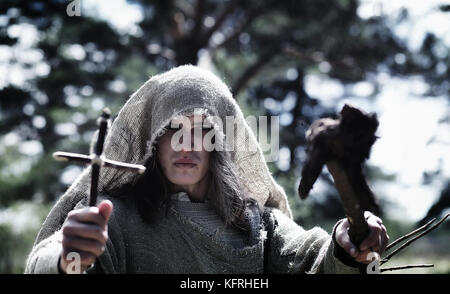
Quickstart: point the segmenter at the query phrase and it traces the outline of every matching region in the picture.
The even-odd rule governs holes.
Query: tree
[[[382,66],[395,75],[421,74],[436,87],[430,87],[431,94],[448,93],[449,69],[435,71],[441,63],[448,64],[450,55],[436,54],[436,46],[442,45],[442,41],[431,35],[426,38],[420,51],[412,52],[393,33],[383,16],[362,20],[357,13],[359,2],[354,0],[329,1],[321,0],[261,0],[253,1],[231,0],[224,1],[202,0],[131,0],[127,2],[141,6],[143,17],[133,34],[120,33],[105,21],[84,15],[73,17],[66,16],[67,0],[34,1],[4,0],[0,5],[0,10],[6,12],[3,20],[7,24],[0,29],[0,41],[12,48],[20,43],[20,37],[12,33],[18,25],[28,24],[37,31],[39,41],[30,48],[43,56],[38,62],[48,64],[47,72],[36,75],[21,85],[8,83],[1,88],[0,132],[3,136],[17,134],[22,142],[40,142],[42,150],[33,156],[23,172],[10,173],[11,166],[28,158],[13,148],[4,148],[5,159],[0,162],[0,170],[3,171],[0,204],[5,205],[17,199],[29,199],[39,193],[47,201],[55,200],[65,189],[68,183],[60,183],[62,166],[52,161],[49,154],[58,149],[86,152],[100,105],[107,104],[115,114],[125,100],[148,76],[181,64],[210,60],[215,69],[230,85],[237,100],[245,108],[259,109],[263,114],[282,116],[281,144],[288,148],[290,156],[288,169],[297,170],[301,168],[304,133],[311,122],[319,117],[335,115],[336,109],[323,107],[320,102],[305,91],[305,77],[308,73],[317,72],[346,84],[367,80]],[[37,66],[31,62],[12,58],[9,65],[19,64],[24,68]],[[287,171],[272,163],[275,176],[283,177]],[[409,18],[405,10],[397,22]]]
[[[427,95],[449,95],[450,55],[442,40],[430,33],[425,39],[419,51],[412,51],[393,32],[384,15],[363,20],[356,12],[361,2],[354,0],[327,1],[323,0],[152,0],[127,0],[141,8],[143,17],[134,30],[127,33],[121,32],[106,21],[86,14],[70,17],[66,14],[67,0],[28,1],[2,0],[0,6],[0,69],[6,72],[0,79],[0,210],[19,200],[40,200],[49,205],[64,192],[73,179],[70,175],[74,167],[57,163],[50,156],[55,150],[62,150],[87,153],[100,109],[107,104],[115,115],[125,101],[148,77],[177,65],[202,63],[216,71],[231,87],[233,93],[246,114],[277,115],[281,118],[280,143],[288,155],[287,164],[270,163],[269,168],[286,190],[297,222],[311,226],[319,221],[343,214],[336,204],[338,195],[328,174],[322,174],[321,178],[329,187],[323,200],[311,198],[299,205],[295,185],[304,159],[304,137],[306,129],[313,120],[326,116],[335,116],[337,109],[326,107],[306,90],[306,78],[311,72],[337,80],[347,86],[362,80],[374,83],[375,95],[378,86],[372,77],[379,70],[387,71],[392,75],[421,75],[431,86]],[[367,167],[368,176],[372,178],[393,179],[377,167]],[[0,270],[11,269],[11,261],[1,257]],[[400,23],[409,19],[408,11],[404,10],[395,21]],[[7,251],[16,250],[15,244],[1,241]],[[11,239],[10,227],[4,226],[3,239]],[[449,11],[448,5],[440,7],[443,14]]]

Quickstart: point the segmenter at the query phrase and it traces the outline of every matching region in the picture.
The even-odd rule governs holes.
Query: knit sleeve
[[[28,257],[25,270],[25,274],[59,274],[59,259],[62,249],[62,235],[61,231],[58,231],[49,237],[43,240],[34,247]]]
[[[122,233],[120,224],[117,216],[120,206],[115,204],[114,210],[108,223],[108,240],[103,253],[96,261],[93,266],[89,267],[84,273],[92,274],[99,273],[125,273],[125,258]],[[62,230],[60,229],[34,246],[26,261],[25,274],[58,274],[62,273],[59,268],[59,260],[62,250]],[[79,202],[74,209],[78,209],[84,206]],[[99,202],[106,198],[99,196]]]
[[[271,209],[264,213],[264,220],[266,227],[267,233],[265,261],[266,272],[271,273],[341,273],[359,273],[359,268],[349,266],[341,262],[335,255],[335,246],[338,246],[332,239],[330,235],[322,229],[318,227],[309,230],[305,230],[290,219],[277,209]],[[336,228],[333,229],[333,235]]]
[[[127,219],[126,214],[127,211],[122,201],[114,198],[103,195],[99,196],[99,197],[99,202],[106,199],[110,200],[113,204],[113,210],[108,223],[108,239],[106,244],[104,253],[99,257],[94,265],[94,267],[87,271],[88,273],[109,274],[125,274],[127,271],[126,264],[126,248],[127,244],[124,237],[124,233],[123,229],[125,225],[121,222]]]

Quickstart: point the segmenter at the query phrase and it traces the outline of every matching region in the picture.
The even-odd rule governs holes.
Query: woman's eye
[[[198,133],[201,133],[203,135],[207,134],[208,132],[212,130],[212,128],[206,128],[204,127],[200,129],[199,128]]]
[[[198,135],[200,134],[204,135],[208,133],[209,131],[213,129],[214,128],[208,127],[194,127],[196,128],[192,128],[190,132],[192,136]],[[169,127],[166,132],[167,134],[172,135],[179,131],[183,131],[182,127]]]

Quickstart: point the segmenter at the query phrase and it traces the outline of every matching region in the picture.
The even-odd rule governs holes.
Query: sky
[[[373,183],[372,188],[376,194],[398,203],[389,212],[390,217],[415,221],[421,219],[439,195],[444,178],[450,179],[450,124],[438,124],[439,120],[450,115],[450,106],[447,97],[420,97],[429,87],[419,76],[406,79],[393,78],[381,70],[374,79],[382,86],[379,94],[373,99],[368,99],[374,89],[370,82],[360,82],[350,86],[350,95],[344,101],[339,98],[347,90],[340,82],[328,78],[326,73],[329,69],[325,63],[319,66],[323,73],[307,75],[305,80],[306,92],[311,96],[319,99],[324,106],[337,105],[339,110],[345,102],[356,105],[367,111],[377,113],[380,123],[378,134],[381,138],[374,144],[368,164],[378,166],[385,172],[398,175],[394,183],[381,182]],[[414,50],[418,49],[426,32],[432,32],[444,40],[446,45],[450,47],[450,18],[436,10],[436,6],[445,2],[436,0],[420,1],[394,0],[363,0],[357,14],[363,19],[383,13],[395,17],[403,6],[407,8],[411,16],[410,20],[396,27],[392,21],[393,31]],[[38,61],[42,59],[41,52],[27,48],[39,38],[32,26],[22,25],[8,27],[8,33],[12,36],[20,36],[18,47],[12,50],[0,45],[0,87],[7,83],[21,85],[34,74],[46,75],[50,69],[45,62],[37,62],[34,68],[25,69],[18,66],[10,67],[5,66],[7,60],[13,57],[29,61]],[[82,12],[106,19],[121,31],[133,34],[139,32],[135,24],[142,19],[142,14],[137,6],[128,4],[125,0],[100,1],[96,0],[81,0]],[[20,146],[25,153],[34,154],[41,152],[42,147],[39,142],[30,141]],[[439,168],[443,171],[430,185],[422,185],[422,173],[426,171],[433,172]],[[70,183],[79,173],[80,169],[67,169],[62,180]],[[76,47],[67,48],[68,54],[82,58],[83,51]],[[10,134],[3,139],[8,140],[10,145],[19,139]],[[35,124],[45,126],[45,119],[37,117]],[[71,126],[61,126],[61,131],[69,131]],[[288,71],[286,76],[293,75],[293,71]],[[401,55],[394,58],[401,62]],[[33,109],[23,109],[32,113]],[[0,15],[0,26],[3,19]]]
[[[102,18],[107,20],[117,28],[125,31],[129,30],[133,30],[134,25],[140,21],[143,17],[142,13],[138,6],[127,3],[126,0],[110,0],[106,1],[92,0],[81,0],[82,9],[82,13],[87,13],[98,16]]]
[[[343,100],[338,101],[339,94],[343,93],[345,89],[338,81],[329,79],[324,75],[307,76],[306,89],[308,94],[319,99],[326,106],[338,105],[337,109],[341,109],[344,103],[354,104],[369,112],[376,112],[380,123],[377,134],[381,137],[373,146],[368,164],[381,167],[384,172],[397,175],[395,182],[378,182],[371,185],[375,193],[396,203],[389,212],[390,217],[415,221],[422,218],[438,197],[445,179],[450,179],[450,124],[438,124],[439,120],[450,116],[450,106],[447,97],[422,97],[429,87],[419,75],[404,79],[392,77],[388,73],[380,72],[375,78],[382,90],[375,98],[367,99],[374,89],[369,82],[360,82],[353,86],[354,97],[350,96]],[[438,12],[436,8],[445,1],[406,1],[401,0],[379,1],[365,0],[358,10],[359,16],[363,18],[379,15],[380,11],[389,15],[395,17],[403,7],[408,9],[411,20],[393,27],[395,33],[414,50],[418,50],[426,33],[431,32],[443,39],[448,48],[450,44],[450,18],[446,15]],[[423,172],[433,172],[439,168],[443,171],[430,185],[423,185]]]

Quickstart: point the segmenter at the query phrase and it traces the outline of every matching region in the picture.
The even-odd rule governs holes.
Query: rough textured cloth
[[[195,108],[206,110],[209,116],[219,117],[223,123],[222,131],[227,129],[226,117],[231,116],[235,118],[236,125],[243,126],[245,133],[237,134],[232,146],[226,147],[234,150],[230,152],[246,197],[256,200],[260,207],[268,206],[277,208],[291,218],[291,213],[286,195],[282,187],[278,185],[270,174],[261,149],[252,131],[245,120],[242,111],[233,98],[231,93],[227,87],[220,79],[210,72],[190,65],[175,68],[169,71],[151,78],[133,94],[120,111],[113,123],[105,141],[104,156],[109,159],[136,164],[144,164],[151,155],[156,140],[162,133],[171,120],[178,115],[191,111]],[[54,206],[45,221],[35,241],[35,245],[50,236],[61,227],[68,213],[80,202],[87,203],[90,180],[91,169],[89,166],[76,180]],[[105,194],[106,188],[110,191],[134,180],[137,174],[111,168],[102,168],[98,188],[100,194]]]
[[[169,273],[185,274],[200,273],[232,274],[243,273],[359,273],[359,269],[347,266],[338,260],[334,254],[335,244],[326,232],[317,227],[306,231],[277,209],[272,208],[266,209],[257,232],[258,239],[249,241],[248,235],[229,227],[224,227],[222,220],[207,203],[191,203],[186,193],[182,192],[174,195],[170,208],[166,216],[162,215],[153,226],[143,222],[134,204],[126,198],[108,198],[115,205],[108,227],[109,239],[104,253],[97,260],[94,267],[89,269],[87,273],[156,273],[160,274]],[[26,268],[26,273],[58,273],[58,258],[61,251],[62,232],[58,231],[38,244],[31,253]]]
[[[217,215],[208,205],[181,201],[169,209],[169,214],[154,225],[145,224],[138,214],[130,197],[124,200],[111,198],[115,206],[108,228],[110,237],[105,251],[91,271],[110,273],[163,273],[167,272],[182,273],[206,272],[211,273],[258,273],[267,270],[271,272],[338,272],[349,269],[338,262],[333,255],[333,241],[323,230],[315,229],[306,232],[291,220],[291,213],[284,190],[275,182],[269,171],[258,143],[226,85],[213,74],[193,66],[181,66],[165,73],[152,77],[127,101],[112,125],[105,142],[104,155],[109,159],[143,165],[151,155],[157,138],[164,132],[164,128],[177,115],[190,113],[194,108],[205,110],[208,117],[218,116],[224,124],[218,131],[226,130],[227,116],[234,117],[236,125],[243,126],[245,131],[234,140],[230,157],[236,167],[243,194],[250,199],[255,199],[260,211],[271,206],[272,212],[265,215],[267,231],[262,226],[262,222],[254,212],[249,212],[252,230],[245,236],[240,236],[234,231],[224,228]],[[61,228],[69,211],[87,205],[91,169],[87,168],[56,203],[43,224],[27,262],[26,272],[31,273],[57,272],[57,263],[61,248]],[[104,194],[134,180],[137,174],[114,169],[103,168],[100,175],[99,194]],[[264,234],[269,234],[268,245],[264,250]],[[247,146],[247,151],[243,151],[243,146]]]

